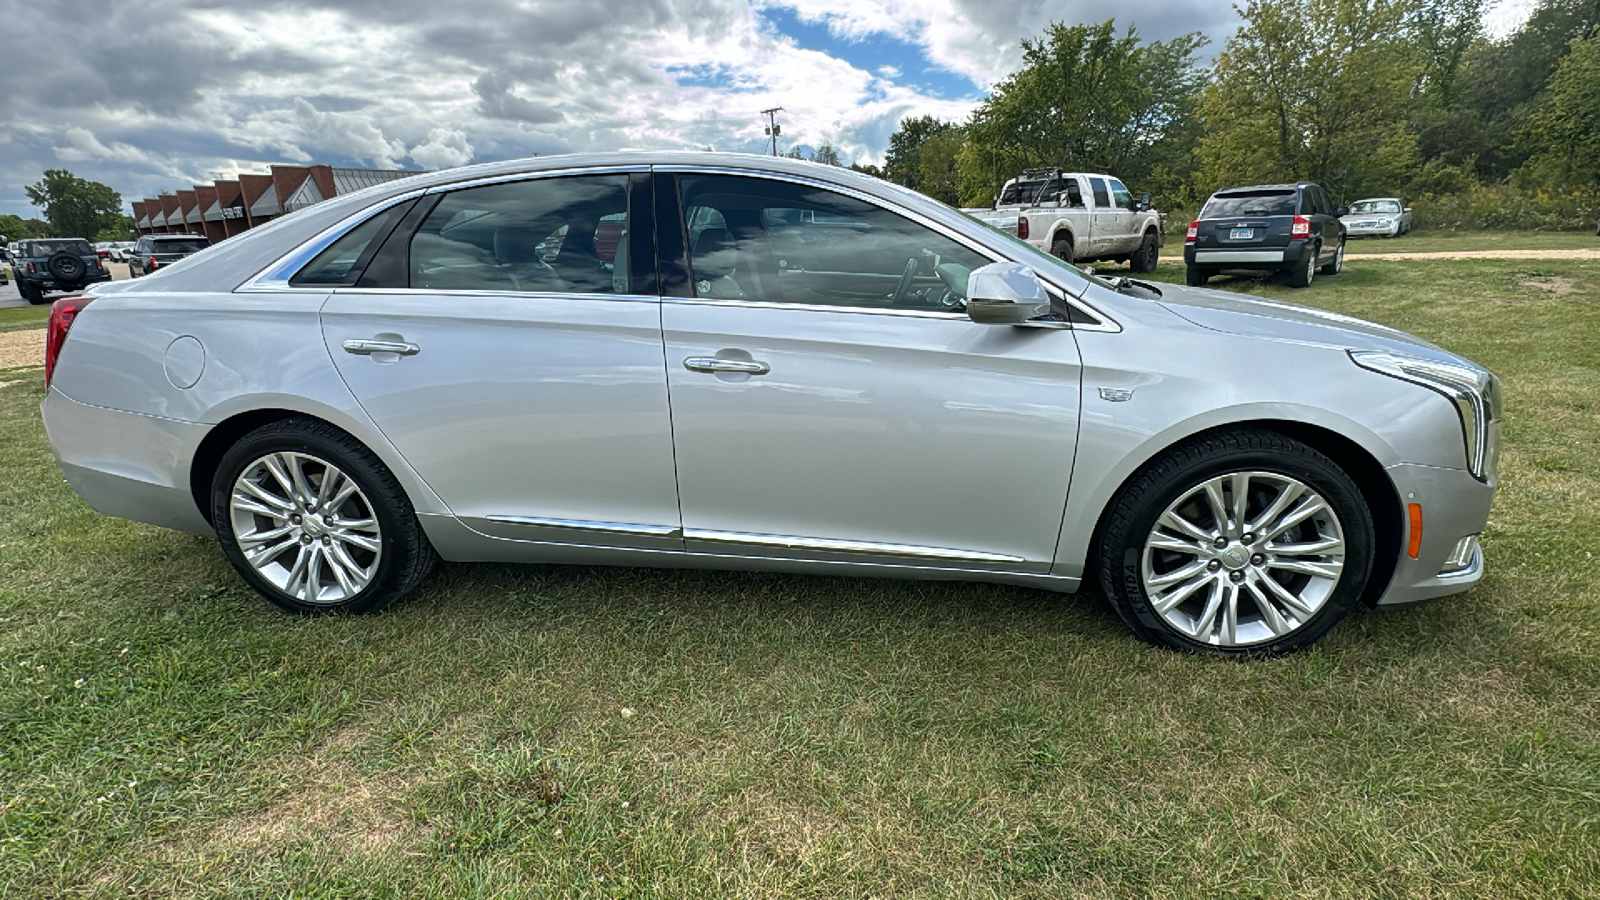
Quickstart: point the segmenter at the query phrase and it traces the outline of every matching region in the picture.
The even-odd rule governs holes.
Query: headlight
[[[1469,471],[1481,481],[1488,481],[1496,467],[1499,447],[1497,426],[1503,415],[1500,385],[1492,373],[1482,369],[1378,351],[1349,351],[1350,357],[1358,366],[1434,390],[1453,402],[1460,414]]]

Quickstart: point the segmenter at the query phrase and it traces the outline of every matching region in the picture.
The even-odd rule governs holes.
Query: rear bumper
[[[52,388],[40,407],[50,446],[71,488],[92,507],[105,514],[202,535],[212,535],[212,530],[197,507],[189,486],[190,463],[207,426],[112,410],[80,403]]]
[[[65,283],[47,275],[17,275],[18,283],[36,287],[43,291],[61,292],[81,290],[88,285],[113,280],[109,271],[101,271],[80,282]]]
[[[1301,239],[1290,243],[1287,247],[1267,248],[1199,248],[1192,244],[1186,244],[1184,254],[1186,264],[1241,269],[1269,269],[1291,268],[1302,261],[1309,250],[1309,242]]]
[[[1403,464],[1390,467],[1388,471],[1402,504],[1418,503],[1422,509],[1422,539],[1417,558],[1411,558],[1404,548],[1410,537],[1409,532],[1402,532],[1402,547],[1392,581],[1376,603],[1379,608],[1400,608],[1469,589],[1481,579],[1485,570],[1482,550],[1475,552],[1464,567],[1447,566],[1448,559],[1461,540],[1481,534],[1487,522],[1495,487],[1477,480],[1465,470]]]

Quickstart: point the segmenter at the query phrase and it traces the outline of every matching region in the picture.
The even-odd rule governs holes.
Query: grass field
[[[1600,248],[1600,237],[1591,232],[1471,231],[1413,231],[1398,238],[1353,238],[1348,248],[1351,254],[1490,251],[1497,250],[1559,250]],[[1167,240],[1162,250],[1164,256],[1181,260],[1183,252],[1183,228],[1187,224],[1175,225],[1169,219]]]
[[[1158,651],[1138,643],[1098,599],[1004,587],[644,570],[445,566],[414,598],[380,617],[301,619],[278,614],[242,586],[211,541],[102,517],[66,489],[38,423],[38,372],[0,391],[0,897],[125,896],[480,897],[598,896],[1003,897],[1594,897],[1600,890],[1600,587],[1600,262],[1363,262],[1302,292],[1272,280],[1219,279],[1215,286],[1307,302],[1411,330],[1493,367],[1505,379],[1508,416],[1501,491],[1484,542],[1489,574],[1473,592],[1403,613],[1357,613],[1309,653],[1243,665]]]

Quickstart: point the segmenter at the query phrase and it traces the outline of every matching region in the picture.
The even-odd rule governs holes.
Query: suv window
[[[1230,218],[1253,215],[1263,216],[1278,215],[1294,215],[1297,211],[1297,192],[1291,189],[1271,189],[1267,190],[1244,190],[1218,193],[1209,199],[1202,210],[1200,218]]]
[[[197,252],[208,247],[209,243],[208,239],[201,237],[175,237],[153,238],[151,242],[152,252],[163,253],[188,253]]]
[[[966,275],[989,260],[942,234],[872,204],[820,188],[761,178],[717,175],[683,175],[679,180],[687,230],[692,286],[696,297],[864,308],[908,308],[957,311],[963,307]]]
[[[1095,202],[1097,208],[1109,208],[1111,204],[1105,181],[1100,178],[1091,178],[1090,182]]]
[[[1121,182],[1112,178],[1109,183],[1115,207],[1133,212],[1135,204],[1132,195]]]
[[[630,294],[626,255],[628,176],[621,174],[537,179],[465,189],[446,194],[411,238],[409,283],[412,288],[433,289],[618,294]]]
[[[29,242],[23,245],[23,256],[38,257],[47,257],[63,251],[73,254],[83,256],[94,254],[92,246],[85,240],[79,239],[59,239],[57,240],[37,240]]]

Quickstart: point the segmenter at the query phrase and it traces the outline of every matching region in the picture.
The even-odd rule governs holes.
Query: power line
[[[771,138],[771,153],[775,158],[778,154],[777,147],[777,142],[778,138],[781,133],[781,127],[776,121],[775,114],[780,111],[784,111],[782,107],[767,109],[761,112],[769,117],[769,124],[766,128],[766,134]]]

